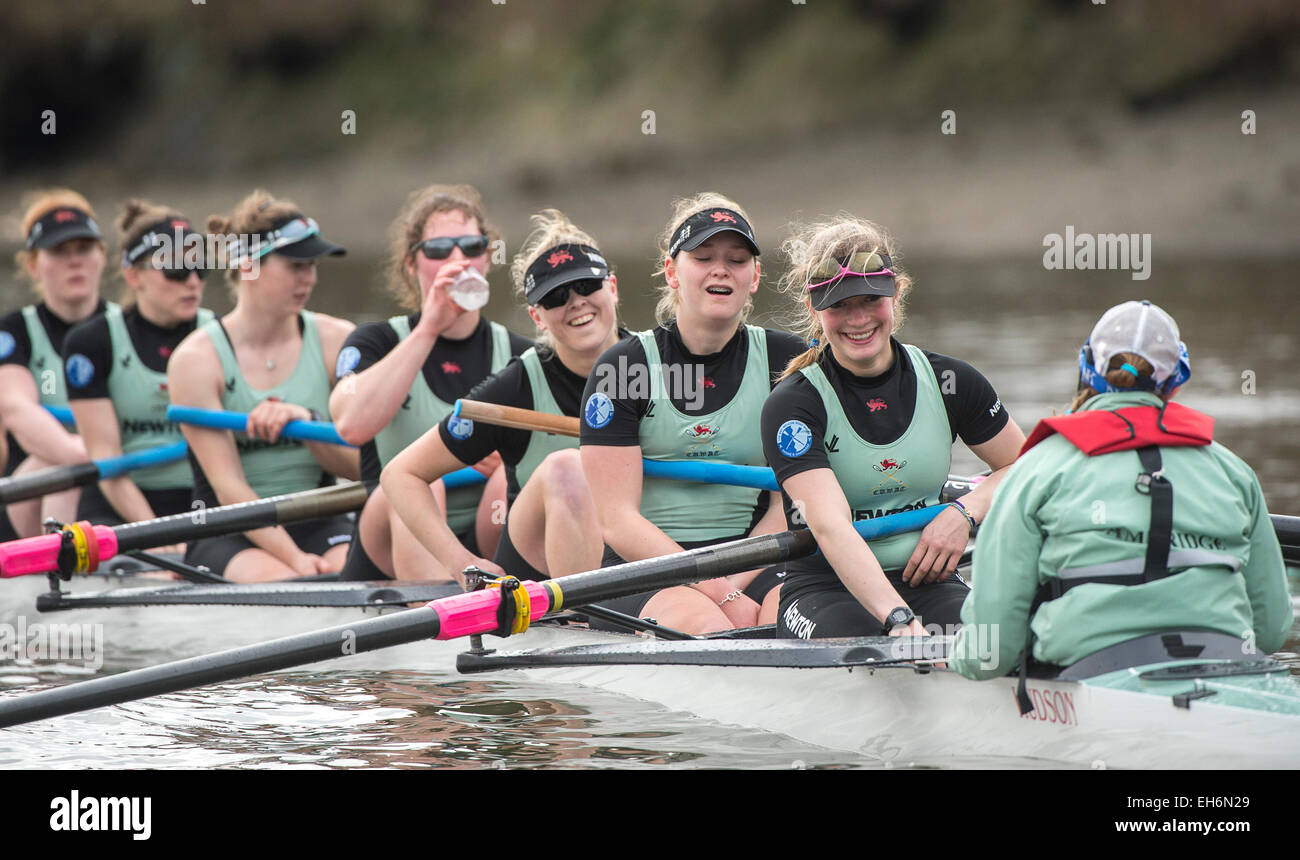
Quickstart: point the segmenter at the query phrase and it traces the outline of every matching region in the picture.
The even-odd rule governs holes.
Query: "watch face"
[[[887,617],[888,627],[891,628],[909,623],[914,616],[908,609],[899,607],[892,611]]]

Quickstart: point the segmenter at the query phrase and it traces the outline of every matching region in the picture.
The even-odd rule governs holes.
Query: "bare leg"
[[[688,633],[697,634],[733,629],[733,626],[722,610],[700,591],[684,586],[677,586],[660,591],[654,595],[642,610],[641,616],[653,618],[661,624]]]
[[[424,547],[402,521],[396,512],[384,497],[383,504],[387,512],[391,539],[391,556],[396,580],[430,580],[450,582],[454,579],[445,566]],[[440,480],[430,486],[441,511],[446,509],[445,488]],[[383,493],[381,488],[372,493],[372,498]]]
[[[361,512],[358,531],[358,536],[367,555],[375,566],[390,578],[395,577],[391,549],[391,521],[393,511],[383,495],[382,488],[376,488],[371,494]]]
[[[76,509],[80,494],[80,488],[74,488],[61,492],[19,502],[7,506],[6,510],[13,528],[20,537],[31,537],[43,533],[42,523],[46,517],[54,517],[61,523],[69,523],[75,521]],[[41,469],[48,468],[50,464],[34,456],[28,456],[14,471],[13,476],[30,474]]]
[[[295,579],[298,575],[296,571],[262,548],[249,548],[241,551],[232,557],[222,574],[229,580],[239,583],[268,582]]]
[[[780,600],[781,584],[779,584],[767,592],[761,605],[757,623],[760,625],[775,624],[778,614]]]
[[[507,484],[504,466],[500,466],[489,476],[477,510],[475,526],[475,536],[481,557],[491,559],[499,542],[502,524],[506,522],[506,496]]]
[[[600,528],[594,505],[576,449],[567,449],[549,455],[534,473],[512,506],[508,523],[511,541],[522,557],[536,569],[552,577],[599,568],[603,550]]]

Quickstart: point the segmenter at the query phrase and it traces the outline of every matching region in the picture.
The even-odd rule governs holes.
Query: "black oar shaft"
[[[99,479],[99,467],[94,462],[84,462],[66,466],[52,467],[27,474],[0,479],[0,506],[6,505],[60,491],[93,483]]]
[[[222,535],[274,525],[313,519],[360,509],[366,502],[365,486],[358,481],[306,492],[271,498],[240,504],[200,510],[114,527],[118,542],[118,553],[217,535]]]
[[[230,680],[379,649],[435,636],[439,629],[439,615],[425,607],[258,644],[123,673],[0,701],[0,728]]]

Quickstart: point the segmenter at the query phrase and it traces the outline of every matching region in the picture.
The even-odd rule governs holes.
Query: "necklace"
[[[266,363],[266,370],[274,370],[276,366],[276,362],[272,359],[267,358]]]

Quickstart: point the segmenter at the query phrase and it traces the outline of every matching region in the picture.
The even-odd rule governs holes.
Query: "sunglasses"
[[[811,272],[810,278],[813,282],[809,284],[808,289],[816,289],[848,276],[864,277],[885,275],[894,276],[894,272],[889,269],[881,255],[876,252],[856,252],[848,257],[845,264],[834,258],[823,263]]]
[[[544,309],[551,310],[562,307],[568,303],[570,290],[583,297],[590,296],[604,287],[604,281],[600,279],[583,279],[562,285],[553,290],[538,300],[537,305]]]
[[[179,283],[183,283],[187,281],[191,275],[197,274],[201,280],[205,279],[208,271],[204,269],[183,269],[158,269],[166,280]]]
[[[471,258],[480,256],[487,251],[489,244],[489,239],[485,234],[454,237],[440,237],[427,239],[414,245],[411,249],[412,254],[418,249],[426,258],[433,260],[440,260],[448,258],[451,254],[454,248],[459,247],[465,256]]]

